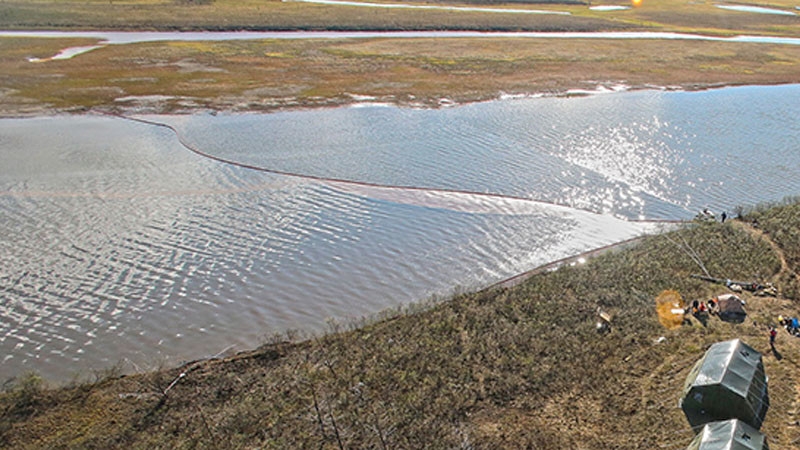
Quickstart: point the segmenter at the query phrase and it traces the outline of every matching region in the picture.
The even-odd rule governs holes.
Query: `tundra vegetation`
[[[693,436],[676,403],[687,372],[710,344],[737,337],[763,352],[772,402],[763,429],[773,449],[793,449],[800,438],[798,391],[800,340],[781,331],[774,353],[768,346],[767,327],[781,316],[798,316],[800,295],[800,205],[791,202],[742,212],[740,220],[695,224],[642,240],[635,246],[605,253],[581,264],[534,275],[519,285],[434,299],[353,323],[333,325],[327,334],[312,336],[273,336],[260,348],[228,358],[197,361],[145,373],[123,374],[113,367],[64,386],[51,386],[38,374],[21,374],[7,381],[0,399],[0,446],[10,448],[556,448],[681,449]],[[64,47],[95,44],[92,39],[0,38],[0,114],[8,116],[54,112],[112,111],[191,112],[206,108],[218,110],[257,110],[338,105],[366,96],[399,104],[437,106],[441,99],[475,102],[507,94],[567,93],[570,89],[622,84],[635,88],[665,86],[695,89],[724,85],[798,83],[800,46],[696,41],[573,39],[371,39],[209,42],[164,42],[106,46],[70,59],[34,62],[29,59],[51,57]],[[674,31],[718,35],[755,34],[798,37],[798,17],[723,11],[712,4],[665,0],[622,11],[594,11],[585,4],[496,4],[492,6],[567,11],[571,16],[394,10],[251,0],[30,1],[0,1],[0,29],[255,30],[391,30]],[[702,271],[698,261],[715,277],[775,282],[781,292],[776,298],[745,295],[749,320],[736,325],[713,319],[668,330],[658,324],[654,298],[671,288],[690,301],[724,293],[726,288],[689,277]],[[598,307],[612,316],[610,333],[600,334],[596,329]],[[768,6],[791,11],[796,3],[774,0]]]
[[[632,40],[504,38],[277,40],[213,42],[157,42],[106,46],[67,60],[29,62],[31,58],[48,59],[67,46],[93,44],[97,41],[3,37],[0,49],[0,116],[95,110],[123,112],[189,112],[205,109],[236,111],[268,111],[286,108],[335,106],[367,98],[402,105],[437,107],[444,98],[450,103],[489,100],[505,94],[564,94],[573,91],[620,85],[634,89],[659,87],[697,89],[728,85],[796,83],[800,80],[800,45],[645,39]],[[577,3],[497,4],[485,1],[484,7],[560,11],[571,15],[512,14],[441,10],[386,9],[260,0],[36,1],[7,0],[0,3],[0,29],[15,30],[400,30],[566,31],[661,31],[699,33],[723,37],[743,34],[800,37],[800,16],[746,13],[721,9],[714,4],[664,0],[621,11],[598,11]],[[796,11],[793,1],[776,0],[768,6],[788,12]],[[630,4],[614,0],[607,3],[620,6]]]

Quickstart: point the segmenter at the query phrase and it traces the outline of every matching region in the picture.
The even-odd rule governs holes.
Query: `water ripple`
[[[101,116],[0,120],[0,315],[0,346],[6,354],[0,374],[7,377],[32,368],[59,380],[122,360],[142,368],[215,354],[224,349],[257,345],[264,335],[289,329],[320,330],[328,318],[358,317],[461,288],[478,288],[563,257],[654,230],[654,225],[619,218],[687,218],[706,205],[721,211],[739,204],[778,199],[800,191],[800,165],[796,151],[800,127],[797,122],[796,86],[690,93],[631,93],[579,99],[531,99],[464,106],[437,111],[367,108],[258,115],[151,117],[176,127],[183,139],[219,159],[207,159],[188,151],[164,128]],[[221,159],[302,175],[346,179],[341,181],[284,176],[222,163]]]

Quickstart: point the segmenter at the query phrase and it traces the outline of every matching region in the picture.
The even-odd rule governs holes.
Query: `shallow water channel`
[[[93,38],[98,40],[98,45],[65,48],[57,54],[45,59],[32,59],[31,62],[41,62],[49,60],[70,59],[108,45],[124,45],[145,42],[168,41],[221,41],[244,40],[285,39],[363,39],[380,38],[403,39],[433,38],[442,39],[477,38],[484,39],[505,38],[556,39],[589,39],[640,40],[644,39],[712,41],[737,43],[758,43],[788,45],[800,45],[800,38],[773,36],[740,35],[727,37],[686,33],[664,32],[519,32],[445,31],[307,31],[293,32],[271,31],[258,32],[242,31],[220,32],[151,32],[135,31],[131,32],[117,31],[16,31],[0,30],[0,37],[27,37],[56,39],[73,38]]]
[[[512,99],[433,110],[420,110],[371,105],[336,109],[257,114],[140,117],[177,130],[101,115],[0,120],[0,312],[1,378],[36,369],[48,379],[61,381],[118,363],[126,370],[140,370],[257,346],[268,335],[294,329],[318,333],[330,319],[344,322],[458,289],[478,289],[556,259],[659,229],[651,220],[691,219],[703,207],[731,212],[735,206],[776,200],[800,192],[800,86],[731,88],[695,93],[648,91],[569,98]],[[212,156],[214,160],[190,151],[178,140]],[[266,170],[295,173],[303,176],[280,175]]]

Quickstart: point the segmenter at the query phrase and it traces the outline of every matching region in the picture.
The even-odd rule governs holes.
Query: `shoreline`
[[[0,70],[6,73],[7,85],[0,93],[0,118],[95,112],[130,114],[260,113],[379,104],[405,108],[442,108],[509,98],[586,96],[619,91],[660,90],[695,91],[742,86],[800,84],[800,73],[793,69],[800,61],[800,38],[747,35],[735,37],[668,32],[420,32],[349,32],[327,31],[303,33],[193,33],[106,32],[46,32],[0,32],[0,39],[9,44],[7,51],[0,51]]]
[[[623,247],[628,241],[624,241],[615,243],[596,249],[591,249],[576,255],[567,256],[558,260],[550,262],[522,273],[514,275],[508,279],[499,281],[485,288],[476,288],[475,292],[480,292],[487,289],[499,286],[504,287],[510,287],[518,284],[531,276],[557,266],[574,261],[585,255],[596,256],[608,250]],[[297,175],[295,174],[285,174],[288,175]],[[379,311],[376,315],[380,315]]]
[[[671,86],[648,84],[635,86],[624,86],[608,83],[598,83],[593,90],[577,84],[573,87],[555,91],[536,91],[510,94],[505,92],[499,92],[490,97],[455,101],[445,98],[420,98],[413,102],[388,98],[363,99],[355,98],[348,100],[337,98],[328,98],[321,101],[305,103],[289,100],[286,105],[275,105],[267,107],[259,107],[243,108],[235,106],[174,108],[168,103],[168,99],[156,101],[147,106],[129,106],[65,107],[61,108],[48,105],[27,105],[23,107],[2,109],[6,107],[0,103],[0,119],[20,119],[66,115],[81,115],[98,114],[126,118],[137,115],[167,115],[184,116],[202,114],[270,114],[285,112],[304,111],[357,107],[386,106],[402,109],[428,109],[432,110],[458,107],[481,103],[542,98],[561,98],[586,97],[631,92],[649,91],[664,92],[701,92],[711,90],[734,88],[782,86],[800,84],[799,81],[751,84],[747,83],[689,83]]]
[[[584,252],[574,255],[569,255],[554,261],[550,261],[542,265],[521,273],[515,274],[511,278],[521,281],[523,279],[548,267],[552,267],[566,260],[575,259],[581,256],[590,254],[595,255],[610,248],[616,248],[626,242],[614,242],[600,248],[591,248]],[[221,163],[241,165],[228,161],[213,157],[194,147],[181,138],[181,134],[174,127],[164,123],[160,123],[138,118],[111,116],[118,119],[134,121],[171,130],[175,135],[179,143],[189,151],[205,158],[209,158]],[[392,186],[378,186],[373,184],[361,183],[356,181],[325,179],[290,173],[281,172],[255,167],[243,167],[250,169],[260,170],[287,176],[300,177],[325,183],[343,183],[361,186],[378,187],[392,190]],[[459,191],[448,191],[432,189],[421,189],[426,191],[433,190],[441,192],[470,195],[486,196],[507,198],[538,203],[546,203],[525,198],[512,197],[475,192]],[[478,292],[510,281],[506,280],[494,281],[482,286],[476,286],[469,292]],[[379,318],[387,311],[391,311],[392,307],[370,313],[370,317]],[[400,306],[426,301],[426,297],[418,297]],[[561,208],[580,209],[578,208],[550,203],[546,204]],[[313,325],[305,329],[318,333],[322,328],[317,328]],[[643,222],[654,223],[671,223],[663,220],[649,220]],[[407,187],[404,189],[422,190],[417,188]],[[581,210],[594,214],[599,214],[594,211]],[[637,220],[625,219],[631,223]],[[352,320],[348,318],[344,320]]]
[[[408,187],[385,186],[349,180],[323,178],[293,173],[288,173],[257,167],[251,167],[215,157],[204,152],[182,139],[180,132],[171,125],[140,118],[111,115],[109,117],[142,123],[153,126],[166,128],[172,131],[180,145],[189,151],[202,157],[211,159],[224,164],[232,164],[247,169],[257,170],[290,177],[297,177],[332,185],[343,184],[389,189],[402,189],[432,191],[457,194],[497,197],[538,203],[542,203],[559,208],[567,208],[583,211],[596,215],[600,213],[579,208],[534,200],[526,198],[476,192]],[[647,232],[640,236],[620,242],[613,242],[598,248],[592,248],[580,253],[563,257],[543,264],[526,271],[487,285],[470,289],[468,293],[476,293],[495,288],[499,286],[509,287],[523,281],[531,276],[559,266],[569,261],[573,261],[583,257],[595,256],[614,249],[627,248],[627,244],[653,234],[659,234],[663,231],[659,230],[654,232]],[[383,315],[398,307],[389,307],[370,314],[366,321],[380,321]],[[655,224],[680,224],[684,221],[656,220],[646,220],[624,219],[629,222],[643,222]],[[424,296],[403,304],[400,308],[420,302],[424,303],[428,300]],[[216,358],[212,357],[201,357],[192,361],[200,361]],[[311,328],[306,329],[312,334],[322,330]],[[237,352],[254,350],[251,348],[237,350]],[[140,369],[132,373],[141,373]],[[347,318],[343,320],[349,321],[354,319]]]

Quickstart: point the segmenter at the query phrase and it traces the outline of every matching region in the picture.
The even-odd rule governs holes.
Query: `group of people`
[[[691,312],[696,318],[698,315],[711,314],[716,314],[718,305],[714,298],[708,300],[708,302],[696,300],[693,301],[691,307]]]
[[[800,320],[796,317],[788,317],[784,318],[783,316],[779,316],[778,320],[780,325],[784,327],[790,334],[796,336],[800,335]]]
[[[800,337],[800,320],[796,317],[783,317],[781,314],[778,318],[778,322],[780,326],[784,327],[790,335]],[[776,338],[778,333],[776,327],[771,325],[769,328],[769,339],[770,345],[774,348]]]

